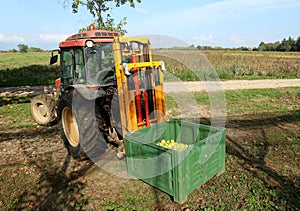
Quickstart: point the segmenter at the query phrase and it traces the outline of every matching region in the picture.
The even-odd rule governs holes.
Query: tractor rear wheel
[[[72,112],[72,108],[67,106],[65,107],[64,107],[62,111],[61,118],[62,127],[64,131],[64,133],[69,143],[72,147],[77,147],[79,144],[79,133],[77,121],[75,117]]]
[[[65,92],[60,99],[59,106],[59,125],[61,133],[61,136],[67,149],[69,154],[75,159],[79,161],[89,159],[95,162],[97,162],[105,152],[107,148],[107,144],[100,131],[97,124],[95,114],[95,104],[94,100],[88,100],[79,94],[76,90]]]
[[[56,115],[55,100],[51,97],[53,96],[45,95],[41,95],[34,97],[31,101],[30,108],[31,114],[33,118],[38,124],[43,125],[52,125],[56,123]]]
[[[75,113],[72,108],[72,98],[73,92],[69,92],[64,94],[61,98],[59,102],[59,127],[61,132],[61,136],[63,140],[65,146],[68,152],[73,158],[77,159],[85,157],[80,146],[80,135],[78,125],[78,121]]]

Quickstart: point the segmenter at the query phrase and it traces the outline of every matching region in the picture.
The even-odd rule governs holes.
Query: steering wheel
[[[112,70],[101,70],[97,73],[96,78],[98,83],[102,85],[103,83],[104,85],[115,80],[115,72]]]

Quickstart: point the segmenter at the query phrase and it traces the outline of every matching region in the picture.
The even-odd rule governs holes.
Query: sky
[[[127,24],[125,27],[128,32],[125,36],[135,36],[142,35],[146,36],[159,35],[172,38],[188,45],[214,46],[229,47],[231,48],[243,46],[250,47],[257,47],[260,42],[274,42],[279,41],[290,36],[296,40],[300,35],[300,0],[184,0],[142,0],[142,3],[136,4],[136,8],[132,8],[127,5],[117,8],[113,8],[110,12],[113,18],[118,21],[127,16]],[[80,28],[86,27],[93,22],[94,18],[84,7],[80,7],[78,13],[72,13],[71,0],[69,5],[63,5],[63,0],[11,0],[9,1],[1,1],[0,14],[0,50],[18,49],[17,44],[25,44],[31,47],[38,47],[45,50],[49,50],[58,48],[58,43],[72,34],[77,33]],[[159,39],[156,47],[163,47],[164,39]]]

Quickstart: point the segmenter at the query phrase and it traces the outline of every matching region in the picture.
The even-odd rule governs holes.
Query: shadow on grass
[[[227,128],[248,132],[244,135],[238,136],[239,132],[237,130],[237,135],[227,135],[227,153],[237,158],[241,164],[240,168],[245,170],[263,182],[265,188],[272,190],[277,194],[271,199],[275,202],[275,206],[284,207],[289,210],[291,210],[299,208],[300,194],[300,187],[299,178],[296,173],[299,169],[294,169],[288,173],[283,173],[282,170],[288,165],[297,165],[297,152],[293,152],[293,146],[289,142],[293,139],[288,136],[292,136],[299,141],[299,131],[300,114],[300,110],[295,110],[289,113],[281,115],[277,115],[272,117],[261,117],[257,119],[252,118],[248,116],[249,119],[245,118],[233,119],[229,118]],[[277,149],[278,153],[272,152]],[[268,198],[273,196],[264,196]]]
[[[31,174],[36,174],[36,179],[27,179],[35,184],[32,184],[33,188],[29,188],[28,184],[24,184],[25,188],[23,190],[17,197],[18,202],[9,207],[13,210],[32,210],[78,210],[89,203],[89,198],[82,193],[82,191],[85,187],[85,173],[91,168],[92,164],[90,161],[77,162],[70,156],[64,148],[61,140],[56,139],[58,131],[56,127],[44,128],[39,131],[32,131],[18,132],[10,135],[20,140],[20,147],[25,160],[24,162],[26,166],[30,166]],[[15,165],[12,163],[6,166]]]
[[[15,97],[0,97],[0,107],[2,106],[14,104],[26,103],[30,103],[30,97],[27,96],[23,97],[17,97],[13,96]]]
[[[41,127],[41,129],[37,129],[33,128],[31,130],[27,128],[25,129],[27,130],[18,130],[13,132],[9,130],[7,132],[1,131],[0,136],[0,144],[3,142],[12,140],[17,138],[18,139],[26,138],[27,139],[31,139],[39,137],[46,137],[50,135],[57,134],[59,133],[57,126],[52,126],[54,127]]]
[[[70,155],[66,155],[65,159],[61,168],[47,168],[39,167],[37,163],[37,168],[41,175],[39,179],[39,183],[37,191],[35,193],[24,191],[19,197],[21,203],[15,208],[19,209],[30,208],[41,210],[65,210],[63,209],[72,210],[78,209],[88,204],[90,198],[86,198],[83,194],[82,191],[85,186],[85,182],[79,179],[85,176],[86,171],[90,168],[90,165],[83,166],[77,170],[67,173],[67,169],[70,168],[71,163],[71,159]],[[48,161],[47,166],[50,165]]]
[[[4,69],[0,70],[0,87],[24,86],[31,85],[29,86],[44,85],[49,85],[54,84],[55,79],[59,77],[59,67],[57,66],[41,65],[31,65],[29,66],[25,66],[20,68],[8,69]]]

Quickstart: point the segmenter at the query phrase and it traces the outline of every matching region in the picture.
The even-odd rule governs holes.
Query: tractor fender
[[[64,91],[70,91],[75,89],[81,96],[87,100],[94,100],[100,97],[104,97],[106,95],[106,91],[101,88],[101,87],[90,85],[78,84],[74,84],[76,85],[71,85],[67,87]]]

